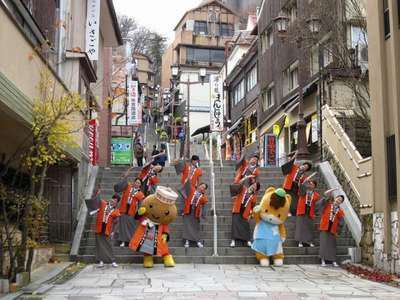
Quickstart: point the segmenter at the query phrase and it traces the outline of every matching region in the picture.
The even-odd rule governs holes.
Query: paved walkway
[[[385,285],[360,279],[338,268],[323,268],[313,265],[292,265],[274,269],[248,265],[178,265],[174,268],[166,269],[158,265],[154,269],[146,270],[139,265],[125,265],[115,269],[108,267],[100,269],[92,265],[82,270],[76,277],[64,284],[55,286],[47,292],[46,299],[56,300],[61,299],[85,300],[98,299],[244,299],[385,299],[400,299],[400,289],[393,288]]]

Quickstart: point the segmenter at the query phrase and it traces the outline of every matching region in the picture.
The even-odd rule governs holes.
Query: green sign
[[[121,165],[131,165],[132,163],[132,138],[112,138],[111,143],[111,162],[112,164]]]

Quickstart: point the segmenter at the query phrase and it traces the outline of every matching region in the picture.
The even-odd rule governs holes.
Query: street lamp
[[[282,12],[280,12],[279,16],[274,19],[275,26],[278,33],[282,35],[282,34],[286,34],[288,32],[289,22],[290,19]]]
[[[304,37],[299,36],[294,40],[298,48],[299,63],[298,68],[299,96],[298,121],[297,126],[298,138],[297,157],[300,159],[307,159],[310,154],[308,150],[307,144],[307,140],[306,129],[307,125],[304,116],[304,99],[303,95],[304,91],[304,75],[307,71],[302,69],[305,68],[307,59],[306,60],[303,48]],[[278,17],[274,19],[276,29],[281,36],[282,39],[286,38],[287,36],[289,24],[289,18],[281,13]],[[319,32],[321,27],[319,18],[312,17],[306,21],[309,30],[313,35],[317,35]]]
[[[313,16],[306,21],[306,22],[309,27],[310,32],[314,34],[318,34],[320,32],[321,28],[321,20],[318,18],[314,16]]]
[[[171,72],[173,79],[175,79],[176,80],[179,74],[179,66],[175,65],[172,65],[171,68]]]

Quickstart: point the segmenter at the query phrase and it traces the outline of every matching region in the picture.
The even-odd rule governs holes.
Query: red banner
[[[90,162],[94,167],[97,163],[98,157],[97,136],[97,121],[94,119],[90,120],[89,119],[88,128],[88,139],[89,145],[88,143],[89,157]]]

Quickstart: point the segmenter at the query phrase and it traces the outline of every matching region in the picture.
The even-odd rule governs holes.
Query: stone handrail
[[[323,142],[336,161],[339,165],[345,176],[348,183],[354,192],[360,203],[360,210],[361,214],[368,214],[373,212],[373,201],[372,178],[372,159],[371,157],[363,159],[362,157],[336,118],[334,113],[326,104],[322,108],[323,121],[322,126]]]
[[[87,217],[88,210],[85,201],[83,201],[79,210],[78,217],[78,223],[76,227],[71,248],[70,255],[70,259],[74,260],[78,257],[81,240],[85,229]],[[99,168],[96,166],[89,166],[89,175],[87,184],[85,190],[84,198],[87,200],[92,198],[95,187],[96,180]]]

